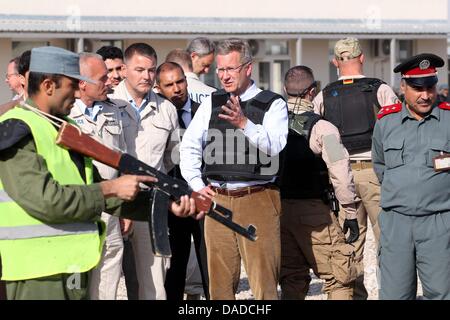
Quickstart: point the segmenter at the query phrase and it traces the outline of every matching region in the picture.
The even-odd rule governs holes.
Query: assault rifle
[[[252,241],[256,240],[256,229],[252,224],[245,228],[232,221],[232,211],[218,204],[201,194],[192,190],[185,181],[171,177],[142,162],[128,154],[113,150],[88,135],[83,133],[80,129],[66,122],[63,122],[58,132],[56,143],[61,146],[75,151],[118,170],[124,174],[143,175],[147,175],[158,178],[157,182],[147,185],[152,188],[153,200],[149,217],[149,222],[150,234],[152,238],[152,249],[155,254],[159,256],[171,256],[170,244],[168,237],[168,232],[167,217],[170,199],[177,201],[182,195],[188,195],[195,200],[196,207],[198,211],[205,211],[208,216],[239,234]]]

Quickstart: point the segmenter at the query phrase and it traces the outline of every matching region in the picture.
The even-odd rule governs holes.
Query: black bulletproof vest
[[[277,183],[279,185],[282,199],[323,199],[325,191],[329,184],[328,172],[327,167],[324,161],[313,153],[309,146],[310,135],[313,127],[321,117],[313,112],[307,112],[300,114],[296,114],[289,112],[289,131],[286,148],[283,151],[283,164],[280,176]]]
[[[220,181],[240,181],[263,180],[270,180],[278,174],[279,164],[275,173],[271,168],[272,161],[279,161],[279,156],[271,157],[265,154],[254,146],[251,145],[243,133],[227,121],[219,118],[218,115],[223,112],[221,108],[230,97],[223,89],[212,93],[212,111],[210,120],[206,146],[204,152],[205,164],[203,174],[204,178]],[[283,97],[266,89],[251,99],[240,103],[243,112],[248,119],[256,124],[262,124],[264,116],[270,107],[273,101]]]
[[[371,148],[371,143],[372,135],[376,120],[376,115],[381,107],[377,98],[377,92],[380,85],[384,83],[382,80],[371,78],[363,78],[359,79],[353,79],[353,83],[345,84],[346,80],[339,80],[328,85],[323,89],[324,109],[324,113],[323,118],[336,126],[339,130],[344,145],[349,151],[354,150]]]

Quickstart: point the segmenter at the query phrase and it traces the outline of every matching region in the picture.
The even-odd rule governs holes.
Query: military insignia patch
[[[387,106],[381,108],[377,115],[377,119],[380,119],[384,117],[384,116],[388,114],[400,112],[402,108],[402,104],[400,103],[396,104]]]
[[[344,79],[343,82],[344,85],[353,84],[354,83],[354,79]]]
[[[430,66],[430,61],[425,59],[426,60],[422,60],[419,65],[419,68],[422,70],[428,69]]]
[[[439,108],[447,110],[450,110],[450,103],[448,102],[443,102],[439,104]]]

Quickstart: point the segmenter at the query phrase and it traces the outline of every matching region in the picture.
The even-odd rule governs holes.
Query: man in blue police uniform
[[[393,72],[402,72],[401,90],[405,98],[403,103],[384,107],[380,110],[374,131],[372,150],[374,169],[381,184],[381,211],[379,221],[381,231],[379,264],[380,270],[380,299],[415,299],[417,290],[417,272],[422,283],[424,298],[429,299],[450,299],[450,141],[450,104],[446,102],[440,104],[436,103],[437,92],[436,85],[438,81],[436,68],[444,66],[444,61],[438,56],[431,54],[420,54],[409,59],[396,67]]]

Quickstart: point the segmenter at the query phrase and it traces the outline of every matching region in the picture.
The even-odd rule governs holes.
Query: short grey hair
[[[193,69],[192,60],[189,53],[185,50],[179,49],[174,49],[167,54],[165,62],[174,62],[178,64],[184,69],[185,69],[191,73]]]
[[[216,47],[217,55],[225,55],[229,54],[233,52],[240,52],[240,62],[242,63],[251,62],[252,58],[251,50],[247,40],[240,39],[234,38],[229,38],[231,39],[221,40]]]
[[[80,63],[84,63],[87,60],[91,58],[95,58],[103,60],[103,58],[100,54],[89,52],[81,52],[80,54],[79,52],[80,62]]]
[[[214,42],[213,42],[207,38],[203,37],[199,37],[194,39],[188,44],[188,46],[186,50],[190,55],[194,52],[201,57],[211,54],[211,53],[214,54],[215,50],[215,46]]]
[[[97,59],[103,62],[103,58],[100,54],[89,52],[81,52],[80,54],[79,52],[79,57],[80,73],[84,76],[88,76],[88,77],[92,75],[90,68],[87,64],[89,59]]]

